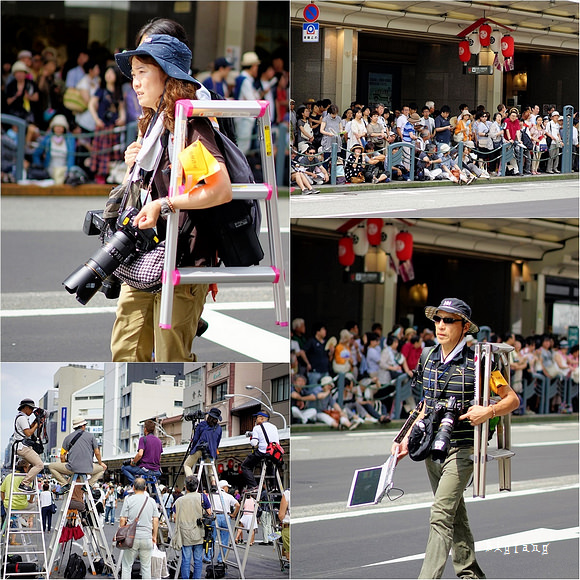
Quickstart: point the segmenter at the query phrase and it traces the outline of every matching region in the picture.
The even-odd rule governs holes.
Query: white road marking
[[[107,314],[116,312],[116,307],[72,307],[68,308],[36,309],[24,309],[0,310],[0,318],[14,318],[25,317],[48,316],[82,315],[89,314]],[[204,312],[209,311],[248,310],[257,310],[274,309],[274,302],[225,302],[223,303],[207,303],[204,307]]]
[[[576,539],[580,538],[580,528],[576,527],[560,530],[545,528],[539,528],[480,541],[475,543],[475,548],[476,552],[490,551],[498,549],[503,550],[514,547],[522,546],[530,544],[535,545],[543,544],[544,545],[558,541]],[[363,565],[362,567],[372,567],[376,566],[424,559],[426,553],[422,553],[375,563]]]
[[[208,330],[204,333],[203,338],[224,347],[263,362],[281,363],[289,361],[290,345],[289,339],[272,333],[252,325],[220,313],[213,309],[209,310],[204,309],[203,317],[209,324]]]
[[[318,514],[314,516],[307,516],[299,518],[293,518],[292,525],[312,523],[318,523],[322,521],[326,521],[381,514],[398,512],[411,511],[421,509],[430,509],[433,500],[419,503],[388,506],[381,508],[374,508],[352,511],[344,511],[328,514]],[[572,484],[541,488],[533,488],[516,491],[512,491],[508,493],[498,493],[486,495],[485,499],[469,497],[464,498],[465,503],[510,499],[516,497],[523,497],[533,495],[564,491],[580,488],[580,483],[574,483]]]

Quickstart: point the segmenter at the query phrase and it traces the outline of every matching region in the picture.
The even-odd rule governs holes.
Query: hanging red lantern
[[[403,231],[396,235],[396,246],[397,258],[402,262],[406,261],[411,259],[413,251],[413,240],[412,236],[409,232]]]
[[[355,257],[353,247],[353,240],[350,236],[345,236],[339,241],[339,245],[338,252],[339,262],[342,266],[349,267],[354,263]]]
[[[491,40],[491,35],[492,31],[491,26],[487,24],[483,24],[479,29],[479,37],[480,43],[482,47],[489,47]]]
[[[508,35],[504,35],[501,40],[501,48],[502,54],[505,58],[509,58],[513,57],[514,53],[514,38]]]
[[[461,62],[466,63],[470,60],[471,56],[470,49],[470,44],[468,40],[462,40],[459,44],[459,58]]]
[[[229,470],[233,469],[234,465],[234,461],[233,459],[229,459],[227,465]]]
[[[383,220],[379,218],[368,218],[367,221],[367,235],[368,241],[371,246],[378,246],[381,242],[381,231],[383,224]]]
[[[224,465],[221,463],[219,463],[217,467],[217,470],[219,474],[222,474],[224,470]]]

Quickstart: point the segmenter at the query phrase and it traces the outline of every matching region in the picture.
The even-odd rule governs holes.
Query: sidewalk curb
[[[77,186],[65,185],[54,185],[45,187],[28,184],[24,185],[3,183],[1,189],[1,196],[38,197],[99,197],[104,199],[108,198],[110,191],[117,184],[86,184]],[[278,198],[288,198],[290,195],[288,186],[279,186],[277,190],[278,192]]]
[[[445,180],[441,181],[415,181],[411,182],[401,181],[390,182],[384,185],[374,185],[370,183],[358,184],[328,185],[315,186],[320,190],[320,194],[332,193],[331,194],[341,193],[345,195],[371,189],[381,191],[387,191],[394,188],[399,189],[431,187],[452,187],[457,185]],[[528,176],[493,177],[490,179],[480,179],[475,182],[479,185],[490,186],[501,184],[519,182],[517,183],[527,182],[561,180],[564,179],[579,179],[580,175],[574,172],[568,174]],[[299,188],[291,188],[290,197],[303,197]]]

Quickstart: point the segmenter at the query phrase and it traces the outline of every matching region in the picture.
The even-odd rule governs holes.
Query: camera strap
[[[466,359],[465,346],[462,355],[462,359],[460,363],[454,363],[452,362],[446,363],[442,366],[448,366],[448,368],[443,371],[447,374],[438,395],[439,365],[432,371],[430,368],[429,379],[429,387],[431,387],[431,372],[435,373],[433,392],[433,397],[430,398],[430,406],[434,408],[436,401],[440,400],[448,385],[451,378],[457,369],[461,369],[462,383],[462,407],[464,407],[465,391],[465,373],[464,368],[466,365]],[[429,353],[423,367],[423,373],[428,361],[435,348],[433,348]]]

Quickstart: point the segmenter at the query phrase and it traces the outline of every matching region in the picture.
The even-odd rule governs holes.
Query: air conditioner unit
[[[178,385],[178,387],[185,387],[185,380],[183,379],[177,381]]]

